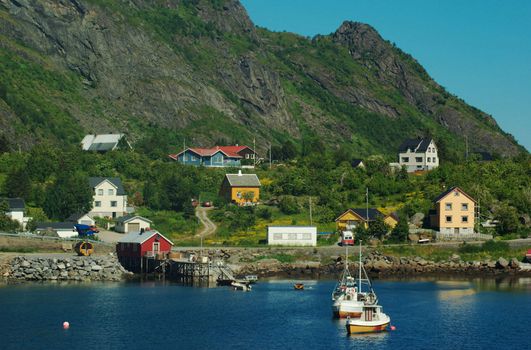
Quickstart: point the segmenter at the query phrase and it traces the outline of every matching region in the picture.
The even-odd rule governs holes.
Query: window
[[[409,162],[409,157],[402,157],[402,162]]]
[[[302,238],[302,239],[306,240],[310,240],[311,238],[311,234],[309,233],[303,233]]]
[[[249,159],[249,156],[251,155],[247,154],[245,156],[246,159]]]
[[[112,196],[113,194],[114,196],[114,189],[108,189],[108,195]]]
[[[468,216],[462,216],[461,219],[462,223],[468,223]]]
[[[255,153],[251,154],[251,159],[255,159],[255,154],[253,154]]]
[[[288,239],[293,240],[297,240],[297,234],[295,233],[289,233],[288,235]]]
[[[101,207],[101,201],[95,201],[95,202],[94,206],[97,207]]]
[[[195,161],[198,159],[194,156],[191,156],[191,161]]]
[[[445,210],[450,211],[448,210],[452,210],[452,203],[445,203]]]
[[[429,157],[427,157],[427,162],[431,162],[431,158]]]
[[[422,157],[415,157],[415,161],[418,162],[422,162]]]
[[[468,210],[468,204],[466,203],[462,203],[461,208],[461,210],[466,211]]]
[[[103,196],[104,192],[104,190],[102,189],[98,189],[97,193],[99,196]]]
[[[274,240],[282,240],[282,233],[274,233],[273,236]]]
[[[458,191],[454,191],[454,196],[459,196],[459,192]]]
[[[117,201],[111,201],[110,203],[111,207],[117,207]]]
[[[433,157],[433,162],[436,162],[436,157]]]
[[[446,222],[449,223],[453,222],[452,221],[452,216],[446,216],[445,219],[446,217]]]

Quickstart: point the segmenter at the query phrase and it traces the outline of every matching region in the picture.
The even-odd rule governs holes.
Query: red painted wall
[[[160,243],[159,248],[159,252],[167,252],[171,251],[171,243],[162,236],[158,234],[154,234],[154,235],[145,241],[142,245],[134,243],[118,243],[116,247],[116,251],[118,256],[125,257],[140,257],[144,256],[146,252],[149,252],[153,250],[153,244],[156,240]],[[143,234],[150,234],[147,232]],[[134,250],[136,245],[136,251]]]

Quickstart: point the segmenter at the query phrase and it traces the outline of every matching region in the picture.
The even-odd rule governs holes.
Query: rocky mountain
[[[307,38],[289,33],[276,33],[254,26],[240,2],[233,0],[0,0],[0,148],[28,147],[42,141],[78,143],[84,133],[127,132],[133,141],[152,140],[167,149],[181,148],[183,137],[189,145],[203,146],[222,139],[232,142],[250,142],[255,136],[260,147],[290,139],[297,143],[306,138],[319,138],[330,147],[344,147],[358,155],[381,153],[392,155],[403,138],[432,135],[448,154],[463,153],[465,135],[472,149],[508,156],[524,151],[512,137],[501,130],[494,119],[447,92],[431,78],[417,61],[384,39],[369,25],[345,21],[333,34]]]

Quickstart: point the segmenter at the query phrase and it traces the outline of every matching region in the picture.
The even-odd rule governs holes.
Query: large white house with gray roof
[[[408,172],[431,170],[439,166],[439,158],[436,146],[432,138],[419,138],[417,139],[410,139],[406,140],[400,145],[398,157],[400,166],[405,166]]]
[[[90,187],[93,191],[93,205],[91,211],[87,214],[91,217],[106,217],[113,218],[120,217],[127,214],[127,197],[120,178],[114,177],[89,177],[89,183]]]

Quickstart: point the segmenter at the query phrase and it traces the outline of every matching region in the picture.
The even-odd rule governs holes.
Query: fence
[[[437,232],[436,237],[438,241],[457,241],[480,240],[488,240],[493,239],[493,236],[489,234],[473,233],[468,234],[460,233],[445,233]]]

